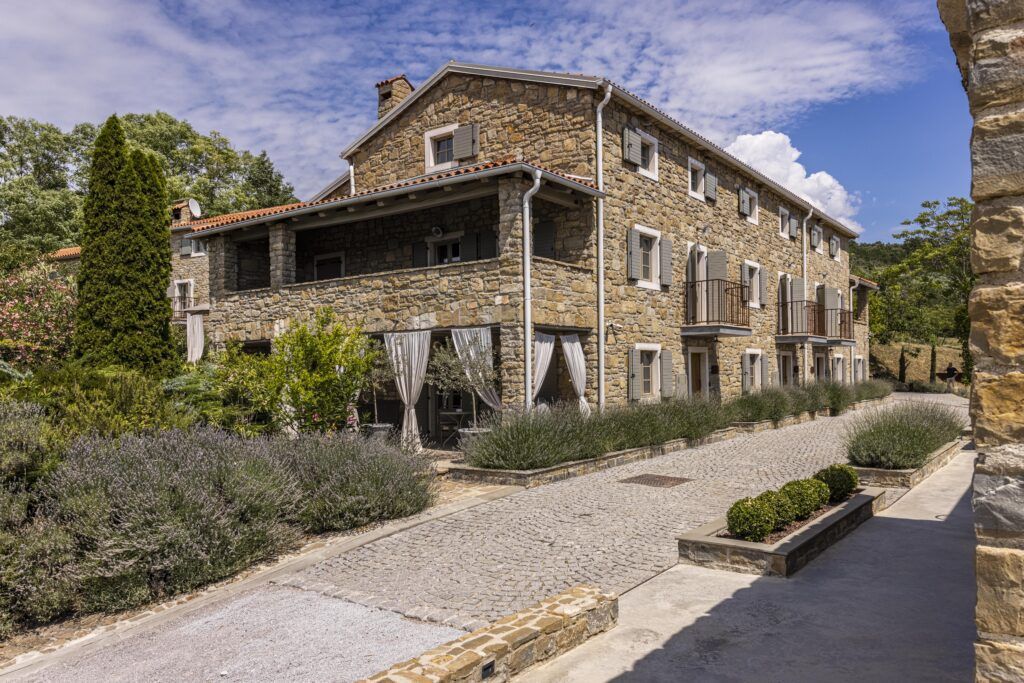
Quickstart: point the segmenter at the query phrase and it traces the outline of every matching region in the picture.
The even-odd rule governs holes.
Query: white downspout
[[[354,196],[356,191],[355,186],[355,166],[353,160],[349,159],[349,178],[350,196]]]
[[[532,378],[533,360],[532,356],[533,346],[532,321],[532,292],[531,281],[532,273],[531,210],[532,198],[540,189],[542,173],[540,169],[535,169],[533,173],[533,185],[523,196],[522,216],[523,224],[523,267],[524,289],[524,341],[525,377],[525,410],[530,411],[533,406],[533,385]]]
[[[596,254],[597,284],[598,370],[598,404],[599,412],[603,412],[605,407],[605,358],[606,332],[604,299],[605,294],[604,247],[604,199],[602,195],[597,200]],[[605,83],[605,95],[596,108],[596,174],[598,190],[604,192],[603,174],[603,109],[610,100],[612,93],[611,83]]]
[[[808,224],[814,213],[813,207],[810,207],[807,216],[803,219],[802,228],[802,277],[804,285],[804,290],[803,294],[805,307],[807,300],[807,276],[808,254],[807,250],[808,246]],[[808,358],[809,344],[805,342],[803,345],[802,356],[802,380],[801,384],[806,384],[809,376]],[[806,316],[806,307],[804,314]]]

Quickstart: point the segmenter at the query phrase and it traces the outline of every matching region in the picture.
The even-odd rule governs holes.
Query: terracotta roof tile
[[[342,197],[333,197],[307,202],[301,202],[248,211],[232,213],[179,224],[177,227],[190,227],[194,233],[251,219],[282,214],[297,209],[333,203],[354,198],[368,196],[385,191],[415,186],[441,179],[461,176],[493,168],[523,163],[564,179],[593,189],[597,189],[593,182],[571,177],[563,173],[529,162],[520,160],[511,155],[496,160],[483,162],[468,166],[464,166],[382,185]]]
[[[406,80],[407,83],[409,83],[410,87],[413,87],[411,81],[407,78],[404,73],[379,82],[375,84],[375,87],[379,87],[388,84],[393,83],[399,80]]]
[[[48,254],[46,258],[50,260],[58,261],[63,260],[70,260],[81,257],[81,246],[72,246],[68,247],[62,248]]]

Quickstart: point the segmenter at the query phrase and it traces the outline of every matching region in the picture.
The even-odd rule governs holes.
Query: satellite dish
[[[443,230],[440,226],[435,226],[431,228],[431,230],[432,234],[436,237],[441,237],[443,234]]]
[[[188,204],[189,210],[192,218],[197,218],[201,217],[202,213],[201,208],[198,202],[194,199],[189,199]]]

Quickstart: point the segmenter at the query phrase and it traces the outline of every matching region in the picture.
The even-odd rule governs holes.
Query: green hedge
[[[966,422],[960,412],[950,407],[933,403],[906,403],[884,411],[871,412],[861,417],[849,428],[846,438],[846,449],[849,462],[854,465],[887,469],[912,469],[922,466],[929,454],[945,444],[957,438]]]
[[[836,502],[848,496],[839,494],[838,488],[834,495],[827,484],[817,479],[805,479],[788,482],[777,491],[767,490],[755,497],[740,499],[729,508],[726,518],[729,533],[735,537],[752,542],[761,542],[772,533],[783,529],[797,519],[806,519],[831,501]]]
[[[466,439],[462,445],[466,461],[471,465],[482,468],[523,470],[540,468],[594,457],[619,450],[658,444],[682,438],[700,438],[727,426],[731,420],[731,412],[715,399],[692,398],[609,409],[603,413],[584,417],[575,404],[563,404],[546,411],[536,410],[527,413],[508,411],[491,417],[484,425],[491,431]]]
[[[848,497],[859,486],[859,477],[856,471],[848,465],[842,464],[833,464],[817,472],[813,478],[822,482],[828,487],[830,493],[829,502],[835,503]]]

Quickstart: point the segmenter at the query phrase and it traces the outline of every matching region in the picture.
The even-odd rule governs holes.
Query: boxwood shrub
[[[754,542],[760,542],[778,527],[778,520],[774,505],[768,500],[759,496],[755,498],[744,498],[734,503],[727,512],[727,521],[729,533],[743,540]]]
[[[789,497],[784,495],[777,491],[768,490],[758,495],[756,499],[760,500],[769,504],[775,512],[776,518],[776,528],[782,528],[793,522],[796,518],[796,509]]]
[[[788,482],[778,491],[784,496],[788,497],[795,509],[797,519],[804,519],[808,517],[828,502],[830,493],[828,487],[822,482],[815,479],[805,479]]]
[[[826,484],[830,492],[829,503],[835,503],[845,499],[859,486],[859,478],[856,471],[848,465],[842,464],[833,464],[817,472],[813,478]]]
[[[886,410],[868,412],[862,416],[848,428],[846,436],[846,449],[849,462],[854,465],[887,469],[912,469],[922,466],[930,453],[958,437],[966,421],[963,415],[953,408],[935,403],[905,403]]]

